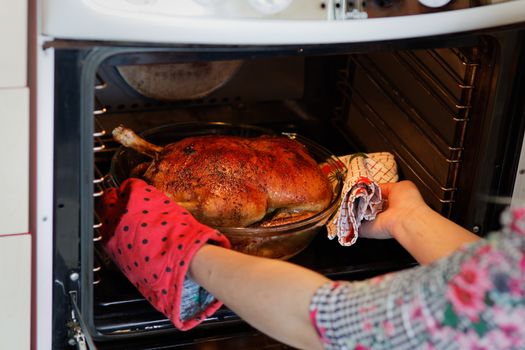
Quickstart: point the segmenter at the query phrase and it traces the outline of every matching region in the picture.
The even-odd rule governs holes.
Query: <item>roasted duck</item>
[[[271,226],[270,221],[262,218],[275,215],[282,224],[282,216],[310,216],[326,208],[331,201],[333,193],[331,184],[314,159],[308,154],[305,146],[296,141],[284,136],[263,136],[252,138],[222,135],[214,135],[189,137],[162,147],[149,143],[135,134],[132,130],[119,126],[113,130],[113,137],[120,143],[152,158],[151,162],[139,165],[140,172],[143,179],[189,210],[200,222],[217,227],[245,227],[262,221]]]

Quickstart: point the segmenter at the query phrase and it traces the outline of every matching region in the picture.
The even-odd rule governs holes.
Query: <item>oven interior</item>
[[[269,48],[245,47],[218,48],[210,47],[76,47],[57,50],[55,143],[57,151],[55,166],[55,278],[68,281],[66,289],[78,290],[75,297],[92,337],[108,347],[125,339],[149,339],[162,336],[174,347],[254,331],[225,307],[190,332],[177,332],[163,315],[154,310],[108,259],[99,243],[100,222],[92,209],[108,184],[112,158],[119,146],[111,137],[111,130],[122,123],[139,133],[154,127],[168,124],[196,121],[257,125],[277,131],[294,131],[321,144],[337,155],[365,152],[389,151],[395,155],[401,179],[414,180],[427,201],[434,209],[480,235],[484,235],[497,224],[496,213],[502,206],[493,203],[488,197],[510,195],[512,180],[501,175],[516,167],[517,153],[509,156],[508,151],[520,141],[523,125],[511,102],[518,97],[508,93],[524,57],[515,54],[520,35],[505,36],[481,35],[377,45],[290,47]],[[361,239],[352,247],[342,247],[321,231],[307,249],[290,260],[336,279],[356,280],[413,266],[413,260],[396,242]],[[64,287],[55,292],[55,323],[64,322],[63,310],[70,309],[62,300]],[[62,341],[68,334],[56,334],[54,342]],[[76,271],[80,279],[71,278]],[[524,86],[513,86],[521,92]]]

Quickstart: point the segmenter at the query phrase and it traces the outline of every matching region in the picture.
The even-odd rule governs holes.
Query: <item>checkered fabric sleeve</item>
[[[452,255],[427,266],[422,266],[357,282],[336,281],[327,283],[317,290],[310,304],[310,317],[326,349],[407,349],[525,349],[525,286],[525,236],[499,232],[489,238],[466,246]]]

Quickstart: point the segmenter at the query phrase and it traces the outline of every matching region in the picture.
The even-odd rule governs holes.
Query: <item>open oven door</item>
[[[69,291],[70,300],[71,312],[70,318],[67,324],[69,335],[69,345],[74,346],[79,350],[96,350],[97,348],[84,319],[77,304],[77,291]]]

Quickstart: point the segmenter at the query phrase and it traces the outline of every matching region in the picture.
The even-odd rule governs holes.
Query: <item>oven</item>
[[[525,8],[523,0],[495,4],[473,1],[434,2],[425,4],[400,1],[334,1],[301,3],[290,1],[252,1],[244,4],[232,1],[185,1],[186,6],[170,6],[164,1],[90,1],[81,5],[52,0],[41,4],[43,27],[39,56],[37,138],[35,142],[40,154],[35,174],[40,201],[37,213],[49,212],[45,221],[37,224],[37,341],[38,347],[128,349],[286,348],[253,329],[225,307],[191,331],[178,332],[162,314],[156,312],[105,256],[100,246],[100,222],[93,209],[111,179],[111,161],[119,145],[110,137],[112,129],[122,123],[140,133],[159,126],[189,122],[249,124],[281,132],[295,132],[317,142],[337,155],[365,152],[388,151],[395,155],[401,178],[414,181],[431,207],[482,237],[498,226],[498,214],[512,196],[521,190],[520,152],[525,128]],[[342,247],[322,230],[305,250],[290,260],[334,279],[356,280],[415,266],[415,261],[394,241],[359,239],[353,247]],[[73,6],[86,6],[84,14],[59,17]],[[468,21],[470,15],[487,22]],[[351,29],[369,32],[356,35]],[[147,22],[150,15],[159,23]],[[149,28],[155,33],[138,33]]]

